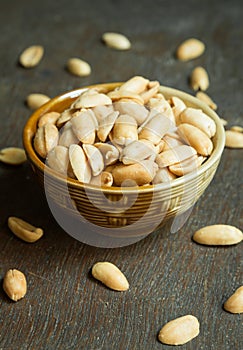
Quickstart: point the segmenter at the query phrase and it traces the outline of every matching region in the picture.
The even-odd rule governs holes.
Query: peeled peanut
[[[102,39],[108,47],[118,50],[126,50],[130,49],[131,45],[131,44],[128,38],[122,34],[118,33],[111,32],[107,32],[102,35]]]
[[[178,125],[178,134],[197,151],[200,155],[207,156],[211,154],[213,149],[213,144],[209,137],[202,131],[198,128],[192,125],[185,123]]]
[[[79,140],[84,143],[93,144],[95,141],[96,134],[96,130],[98,126],[98,124],[93,111],[90,109],[86,111],[76,112],[72,119],[70,121],[74,133]]]
[[[78,109],[83,108],[91,108],[102,105],[111,105],[112,103],[111,99],[105,94],[101,93],[97,92],[99,91],[89,89],[81,94],[77,100],[73,103],[71,107],[74,108]]]
[[[126,99],[128,101],[135,102],[141,105],[144,105],[144,101],[142,97],[138,94],[128,90],[118,89],[120,90],[115,90],[111,91],[107,94],[112,101],[115,102],[117,101]]]
[[[122,102],[122,100],[121,100],[114,103],[114,109],[120,113],[121,114],[127,114],[131,116],[136,119],[138,125],[140,125],[145,121],[148,116],[149,112],[147,108],[144,106],[139,104],[132,101],[128,102]]]
[[[186,315],[175,319],[169,322],[163,326],[159,333],[158,338],[160,342],[165,344],[172,345],[182,345],[188,342],[197,336],[198,336],[199,332],[199,328],[200,326],[198,320],[195,316],[190,315]]]
[[[79,140],[75,134],[72,128],[72,125],[69,120],[62,129],[62,132],[58,142],[59,145],[64,146],[68,148],[71,144],[78,144],[79,142]]]
[[[144,91],[145,91],[149,82],[149,80],[141,76],[135,76],[128,80],[120,86],[119,91],[126,90],[124,91],[129,91],[134,93],[139,94]]]
[[[113,112],[114,110],[113,105],[99,105],[92,108],[92,109],[95,115],[98,122],[99,123],[107,116]]]
[[[26,99],[26,103],[29,108],[33,110],[35,110],[37,109],[50,100],[50,99],[51,98],[46,95],[39,93],[31,93],[33,94],[29,94]]]
[[[99,175],[102,172],[104,168],[104,162],[102,154],[97,147],[94,146],[89,144],[83,144],[83,149],[87,158],[92,171],[92,175],[95,176]]]
[[[38,127],[41,127],[48,123],[55,124],[58,119],[59,119],[60,115],[60,113],[56,112],[48,112],[41,116],[38,122]]]
[[[194,68],[191,74],[191,76],[190,80],[191,86],[194,91],[200,90],[204,91],[208,89],[209,85],[209,79],[207,71],[203,68],[204,67],[199,66],[195,68]]]
[[[209,117],[204,113],[201,110],[193,108],[185,108],[181,113],[179,117],[179,122],[182,123],[187,123],[192,125],[198,128],[206,134],[207,134],[209,138],[213,137],[215,135],[216,131],[216,125],[214,121],[214,120]]]
[[[67,67],[68,71],[74,75],[79,76],[81,77],[90,75],[91,73],[91,68],[89,64],[85,61],[79,58],[70,58],[67,62]]]
[[[112,186],[113,182],[113,177],[111,173],[107,171],[103,171],[97,176],[93,176],[90,181],[90,184],[100,186],[105,186],[109,187]]]
[[[16,301],[20,300],[22,298],[26,295],[27,289],[27,284],[25,276],[22,272],[16,269],[11,269],[6,272],[6,273],[4,277],[3,284],[3,288],[5,292],[11,300]]]
[[[95,148],[96,146],[102,154],[104,159],[104,163],[106,167],[107,166],[115,163],[119,158],[119,152],[117,148],[113,145],[109,143],[106,143],[98,142],[94,144]]]
[[[191,38],[186,40],[182,43],[179,46],[176,53],[179,60],[186,61],[197,58],[203,54],[205,50],[205,44],[201,41],[197,39],[193,38]]]
[[[119,164],[112,169],[112,173],[115,185],[119,186],[123,185],[128,186],[137,186],[144,185],[150,183],[153,179],[155,175],[158,168],[156,164],[155,164],[153,160],[144,160],[140,162],[139,163],[127,165]]]
[[[74,173],[78,180],[84,183],[89,183],[91,178],[91,170],[87,159],[82,148],[78,145],[71,145],[69,148],[69,157],[72,169]]]
[[[162,114],[158,112],[153,118],[148,121],[139,133],[139,139],[146,139],[150,141],[156,145],[160,142],[161,138],[165,135],[166,131],[167,133],[171,127],[171,120]]]
[[[231,245],[239,243],[243,240],[243,233],[237,228],[233,226],[229,225],[217,224],[219,225],[213,225],[204,227],[195,232],[193,236],[193,240],[198,243],[200,244],[209,245]]]
[[[234,292],[224,304],[224,309],[229,312],[232,313],[243,313],[243,286],[241,286]]]
[[[133,141],[138,139],[137,127],[137,123],[135,119],[132,117],[128,115],[120,115],[116,120],[113,129],[112,133],[112,137],[117,144],[122,145],[126,145]]]
[[[227,130],[225,133],[226,139],[225,146],[229,148],[243,148],[243,133],[238,132],[230,130]]]
[[[144,104],[147,104],[150,99],[156,95],[159,89],[160,84],[158,83],[160,82],[154,81],[156,82],[151,82],[148,84],[149,86],[147,90],[143,92],[140,93],[140,95],[142,98],[144,102]]]
[[[217,110],[217,105],[212,99],[209,95],[202,91],[198,91],[196,94],[196,97],[208,105],[211,109],[216,110]]]
[[[27,158],[26,159],[26,155],[24,149],[16,147],[6,147],[8,148],[1,149],[0,152],[0,161],[2,161],[4,163],[14,165],[19,165],[25,162]]]
[[[22,66],[26,68],[31,68],[37,66],[41,60],[44,54],[44,50],[43,46],[38,45],[34,45],[25,49],[21,54],[19,58],[19,61]]]
[[[162,183],[171,181],[176,178],[176,174],[175,176],[172,172],[171,173],[167,167],[162,168],[158,169],[154,178],[152,182],[154,184]]]
[[[58,144],[59,133],[58,130],[55,125],[51,124],[44,124],[43,126],[38,128],[35,135],[34,142],[34,147],[36,151],[42,158],[46,158],[48,152]]]
[[[36,227],[21,219],[16,217],[9,217],[8,220],[8,226],[11,231],[19,238],[27,242],[31,243],[35,242],[40,239],[43,235],[43,230],[40,228],[36,228]]]
[[[199,156],[195,155],[191,157],[187,159],[186,159],[181,162],[176,163],[170,166],[169,167],[170,172],[178,176],[182,176],[187,174],[199,168],[199,167],[205,159],[203,156]]]
[[[68,148],[64,146],[60,145],[58,145],[55,147],[48,153],[47,158],[47,162],[48,166],[53,169],[62,174],[67,175],[67,173],[69,165],[69,155]]]
[[[175,148],[163,151],[159,154],[158,154],[156,158],[156,162],[160,168],[161,168],[172,165],[176,163],[181,162],[189,158],[190,158],[197,153],[195,149],[194,148],[187,145],[180,145],[176,147]]]
[[[117,118],[119,114],[119,112],[115,111],[113,111],[104,118],[100,120],[98,129],[97,134],[98,138],[103,142],[105,142],[107,137],[112,129]]]
[[[121,161],[125,164],[133,164],[150,157],[153,155],[155,156],[156,152],[155,148],[153,144],[147,140],[135,140],[127,145],[123,150],[121,156]]]
[[[126,278],[122,272],[118,269],[118,267],[113,264],[109,262],[97,262],[92,268],[92,274],[94,278],[100,281],[108,287],[116,291],[125,291],[129,289],[129,284]]]

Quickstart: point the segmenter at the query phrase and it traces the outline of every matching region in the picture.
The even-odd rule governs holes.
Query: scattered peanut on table
[[[25,276],[22,272],[16,269],[11,269],[6,272],[6,273],[3,280],[3,288],[8,297],[14,301],[17,301],[24,297],[27,291],[27,284]]]

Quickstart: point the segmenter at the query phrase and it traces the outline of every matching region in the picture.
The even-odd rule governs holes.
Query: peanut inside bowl
[[[169,218],[185,211],[194,204],[213,178],[224,146],[224,131],[217,114],[199,100],[181,91],[160,86],[158,82],[152,82],[142,77],[134,77],[124,83],[101,84],[69,92],[50,101],[34,113],[26,124],[24,131],[24,145],[28,157],[42,183],[45,170],[47,187],[52,188],[51,195],[53,200],[67,212],[84,216],[86,220],[100,227],[115,228],[130,227],[132,231],[142,235],[149,230],[153,230]],[[67,193],[63,194],[63,184],[68,184],[68,191],[75,209],[67,205]],[[136,228],[132,227],[134,223],[139,223]],[[55,191],[52,180],[55,179]],[[156,221],[156,226],[150,224]]]

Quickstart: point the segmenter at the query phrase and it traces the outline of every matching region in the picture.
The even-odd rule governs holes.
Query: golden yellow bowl
[[[102,236],[107,236],[119,240],[122,236],[122,242],[112,245],[114,246],[130,244],[139,240],[165,223],[168,219],[177,217],[192,207],[203,193],[213,178],[220,160],[224,148],[225,138],[224,129],[217,114],[205,104],[198,99],[184,92],[164,86],[160,86],[160,91],[167,98],[176,96],[183,100],[187,106],[201,109],[216,122],[216,133],[212,140],[214,145],[214,149],[211,155],[198,170],[167,183],[129,188],[111,187],[99,187],[81,183],[74,179],[66,178],[45,165],[33,148],[33,138],[35,134],[39,118],[45,113],[51,111],[61,112],[69,107],[74,100],[90,86],[68,92],[54,98],[33,113],[25,125],[23,133],[23,143],[27,156],[38,179],[47,194],[49,206],[51,201],[65,217],[73,221],[78,220],[85,224],[90,224],[93,230]],[[106,83],[92,86],[105,93],[122,84],[120,83]],[[107,241],[103,244],[77,237],[75,237],[92,245],[107,246]],[[61,223],[64,229],[68,231],[67,227]],[[84,230],[84,226],[75,229]]]

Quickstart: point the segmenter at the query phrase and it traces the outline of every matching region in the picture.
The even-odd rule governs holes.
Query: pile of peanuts
[[[159,82],[149,80],[140,76],[136,76],[106,94],[99,92],[97,88],[91,88],[83,92],[72,104],[69,108],[61,113],[53,112],[46,113],[39,119],[37,131],[34,140],[34,146],[36,151],[42,158],[46,159],[49,166],[59,172],[84,183],[103,186],[137,186],[167,182],[197,169],[212,152],[213,146],[211,139],[215,134],[216,130],[215,122],[199,109],[188,108],[182,100],[177,97],[171,97],[168,101],[159,91]]]

